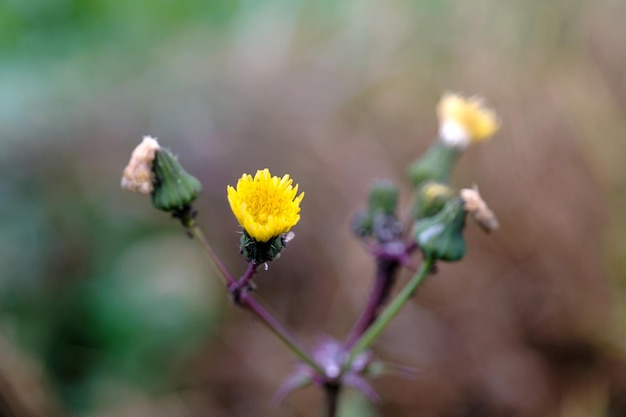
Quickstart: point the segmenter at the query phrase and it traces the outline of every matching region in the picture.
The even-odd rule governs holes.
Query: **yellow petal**
[[[266,242],[288,231],[297,224],[300,218],[300,203],[304,196],[304,192],[297,196],[298,185],[292,186],[293,181],[288,174],[280,178],[271,176],[269,169],[257,170],[254,177],[245,173],[238,181],[236,188],[227,186],[227,195],[231,209],[236,218],[248,235],[260,242]]]
[[[471,142],[486,140],[493,136],[498,130],[500,125],[496,114],[492,109],[485,107],[483,100],[478,97],[465,98],[457,94],[445,93],[437,107],[437,112],[441,126],[447,122],[453,122],[464,130]]]

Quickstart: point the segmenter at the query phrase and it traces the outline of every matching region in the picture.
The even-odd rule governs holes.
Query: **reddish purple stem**
[[[237,304],[252,314],[264,325],[286,344],[291,347],[292,351],[305,363],[313,368],[317,372],[323,374],[323,370],[318,363],[312,360],[310,355],[304,350],[285,327],[270,313],[266,310],[244,289],[239,294],[237,300]]]
[[[410,269],[414,269],[415,265],[410,258],[410,254],[418,248],[414,240],[405,243],[400,241],[395,241],[394,243],[370,247],[370,252],[375,256],[377,269],[373,286],[365,306],[350,333],[346,342],[345,347],[346,351],[350,350],[369,327],[377,318],[380,310],[387,300],[395,281],[400,266],[404,266]]]
[[[258,264],[253,262],[249,262],[248,267],[244,274],[236,281],[231,282],[228,286],[228,289],[231,293],[236,302],[239,299],[241,292],[249,288],[250,281],[256,273],[257,271]]]
[[[377,259],[377,270],[373,287],[371,291],[366,304],[350,333],[345,346],[346,351],[350,350],[366,330],[375,320],[381,307],[385,302],[395,281],[395,277],[398,269],[399,263],[396,261],[390,261]]]

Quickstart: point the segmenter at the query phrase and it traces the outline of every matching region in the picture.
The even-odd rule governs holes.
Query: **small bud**
[[[366,237],[371,235],[373,230],[373,218],[367,210],[364,209],[357,212],[353,217],[350,224],[351,229],[353,233],[359,237]]]
[[[368,205],[367,209],[357,212],[352,219],[351,226],[352,231],[359,237],[364,237],[373,236],[380,241],[386,241],[396,237],[401,233],[401,227],[398,233],[398,223],[395,212],[397,208],[398,198],[398,188],[390,179],[376,180],[371,186],[368,198]]]
[[[425,257],[451,262],[460,260],[464,256],[466,249],[465,241],[462,233],[465,223],[466,212],[464,206],[464,201],[458,197],[447,202],[443,208],[436,215],[418,221],[414,227],[414,236]]]
[[[379,214],[374,215],[372,226],[372,236],[380,243],[385,243],[400,239],[404,230],[402,222],[398,220],[395,215],[384,215],[379,213]]]
[[[189,206],[198,196],[202,187],[199,180],[185,171],[175,156],[168,149],[162,148],[156,153],[152,167],[152,171],[154,175],[154,189],[152,193],[152,199],[154,207],[160,210],[169,211],[179,210]]]
[[[286,247],[289,241],[293,240],[294,235],[291,233],[284,233],[266,242],[257,241],[244,231],[240,239],[240,251],[247,261],[259,264],[272,261],[279,258],[282,250]]]
[[[124,170],[121,182],[121,187],[125,190],[147,195],[152,193],[154,181],[152,169],[152,165],[155,158],[155,154],[161,149],[156,139],[149,136],[145,136],[142,141],[134,150],[128,164]]]
[[[485,232],[489,233],[499,228],[499,223],[494,213],[487,205],[480,195],[477,186],[472,189],[463,189],[460,194],[465,203],[465,208],[477,222]]]
[[[390,180],[384,179],[375,181],[370,188],[368,209],[371,214],[381,213],[387,215],[394,215],[396,211],[398,199],[398,187]]]
[[[452,171],[458,159],[463,152],[455,147],[446,146],[441,140],[436,140],[423,156],[417,159],[409,166],[408,173],[409,178],[414,186],[419,186],[425,181],[431,180],[442,183],[448,183]]]
[[[433,216],[441,210],[447,201],[451,200],[454,196],[454,192],[452,188],[444,184],[433,181],[426,181],[419,189],[417,193],[417,199],[412,211],[412,215],[415,220]]]

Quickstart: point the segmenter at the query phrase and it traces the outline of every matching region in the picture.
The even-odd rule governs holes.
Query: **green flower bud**
[[[387,215],[394,215],[396,211],[398,199],[398,188],[390,179],[376,180],[371,186],[369,196],[368,209],[371,215],[381,213]]]
[[[286,247],[288,242],[293,239],[294,235],[292,232],[282,234],[266,242],[261,242],[256,240],[250,236],[244,231],[244,232],[240,240],[240,251],[247,261],[259,264],[272,261],[278,258],[282,250]]]
[[[460,260],[464,256],[466,249],[466,244],[462,233],[465,223],[466,213],[463,200],[458,197],[447,202],[443,208],[434,216],[420,220],[415,224],[413,232],[417,243],[423,252],[425,257],[451,262]]]
[[[419,186],[423,181],[432,180],[443,183],[448,183],[453,167],[462,153],[462,149],[444,144],[441,140],[437,140],[427,151],[424,155],[413,162],[408,169],[408,176],[414,186]]]
[[[202,187],[199,180],[185,171],[175,156],[168,149],[162,148],[156,152],[152,168],[154,176],[154,189],[152,193],[152,201],[155,208],[166,212],[182,209],[189,206],[198,196]]]
[[[372,235],[373,223],[373,216],[366,210],[359,210],[353,217],[350,226],[353,233],[360,237],[364,237]]]
[[[353,218],[351,224],[351,229],[357,236],[362,237],[373,236],[380,240],[385,240],[389,238],[391,229],[396,230],[397,226],[396,212],[398,200],[398,188],[391,180],[385,179],[376,181],[371,185],[368,200],[368,205],[367,209],[357,212]]]
[[[412,210],[412,217],[416,220],[433,216],[439,212],[444,207],[445,203],[454,197],[454,192],[452,188],[444,184],[433,181],[426,181],[418,188],[416,202]]]

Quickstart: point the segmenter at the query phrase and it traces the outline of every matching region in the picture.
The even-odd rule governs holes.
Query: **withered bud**
[[[487,205],[480,195],[477,187],[476,185],[471,189],[462,189],[460,194],[465,204],[465,208],[477,222],[485,232],[489,233],[490,232],[499,229],[499,223],[494,213]]]
[[[161,148],[156,139],[149,136],[145,136],[140,144],[133,151],[128,164],[124,170],[121,182],[122,189],[129,191],[147,195],[152,193],[154,185],[154,181],[152,167],[156,154]]]

